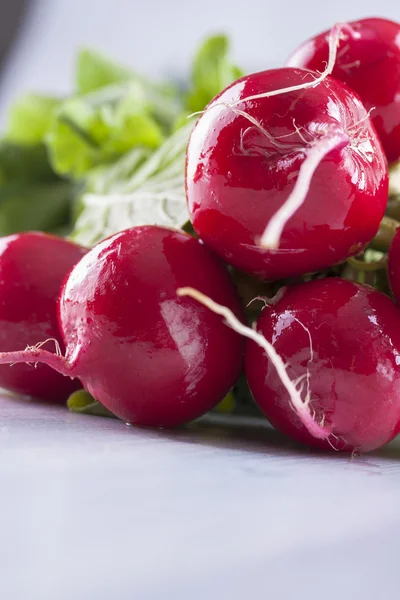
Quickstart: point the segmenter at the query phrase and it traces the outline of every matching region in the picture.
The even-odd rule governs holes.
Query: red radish
[[[396,232],[389,248],[388,257],[388,269],[389,281],[392,292],[394,297],[396,301],[400,304],[400,227]]]
[[[367,110],[371,110],[371,118],[390,163],[400,158],[400,24],[392,21],[380,18],[368,18],[349,23],[351,29],[346,30],[339,43],[335,65],[331,75],[345,83],[358,93]],[[305,42],[293,53],[288,62],[289,67],[302,67],[317,71],[324,70],[328,56],[328,44],[330,32],[326,31]]]
[[[239,300],[225,267],[196,239],[183,233],[155,226],[144,226],[123,231],[100,243],[81,259],[69,275],[62,289],[59,304],[59,322],[66,348],[65,358],[34,348],[24,352],[0,353],[0,362],[44,362],[63,374],[80,379],[86,390],[116,415],[127,422],[149,426],[176,426],[200,416],[218,403],[235,383],[242,370],[243,339],[233,331],[227,328],[216,315],[189,299],[176,297],[176,288],[182,285],[193,285],[230,307],[239,318],[243,318]]]
[[[257,324],[257,331],[271,341],[276,351],[288,365],[288,372],[293,380],[301,381],[304,393],[309,392],[309,407],[316,421],[330,431],[330,436],[324,439],[314,437],[291,407],[288,394],[279,376],[262,349],[253,342],[248,342],[245,354],[245,367],[247,379],[255,401],[274,426],[295,440],[314,447],[350,451],[368,451],[380,447],[396,436],[400,430],[400,309],[385,295],[367,286],[336,278],[328,278],[301,284],[288,288],[276,302],[265,308]]]
[[[212,102],[196,124],[188,145],[186,175],[187,200],[194,228],[203,241],[229,263],[242,270],[268,280],[294,276],[323,269],[358,253],[374,237],[386,207],[388,190],[387,164],[378,139],[363,105],[357,96],[343,84],[329,77],[316,79],[317,74],[300,69],[284,68],[257,73],[243,78],[229,86]]]
[[[81,247],[55,236],[36,232],[27,232],[0,238],[0,351],[21,350],[38,342],[48,340],[46,347],[63,352],[64,348],[57,320],[57,301],[61,285],[66,275],[87,251]],[[69,394],[80,386],[57,373],[46,365],[36,366],[19,364],[11,367],[4,365],[0,367],[0,387],[21,394],[27,395],[48,401],[65,401]]]
[[[330,428],[325,427],[322,422],[317,422],[309,406],[310,400],[308,392],[303,399],[301,394],[302,390],[300,386],[303,378],[296,380],[292,380],[288,374],[287,367],[280,356],[276,351],[272,343],[255,330],[243,324],[233,313],[229,308],[214,301],[206,295],[191,287],[185,287],[177,289],[177,296],[182,297],[187,296],[191,297],[208,308],[216,314],[224,317],[225,323],[238,333],[252,340],[261,347],[273,366],[289,397],[290,405],[298,416],[300,420],[310,433],[316,438],[327,439],[331,432]]]

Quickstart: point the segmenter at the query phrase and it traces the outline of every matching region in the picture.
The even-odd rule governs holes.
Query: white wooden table
[[[400,529],[400,440],[380,452],[351,460],[348,456],[316,454],[300,450],[257,421],[241,424],[205,421],[175,433],[134,429],[116,420],[70,414],[64,409],[39,406],[8,398],[0,398],[0,597],[6,600],[108,600],[187,599],[248,599],[366,600],[398,596],[400,587],[398,556]]]

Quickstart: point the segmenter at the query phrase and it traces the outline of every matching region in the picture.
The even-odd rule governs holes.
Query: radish
[[[400,309],[385,295],[367,286],[336,278],[328,278],[301,284],[289,288],[271,305],[267,305],[257,323],[257,331],[273,343],[275,350],[287,364],[291,378],[301,381],[304,394],[309,393],[309,406],[316,421],[330,431],[330,435],[324,439],[314,436],[291,407],[288,394],[279,376],[262,349],[252,341],[247,344],[245,355],[245,369],[248,382],[255,401],[273,425],[293,439],[313,447],[350,451],[368,451],[380,447],[396,436],[400,430]]]
[[[0,238],[0,351],[21,350],[38,342],[47,342],[45,348],[61,352],[64,348],[57,320],[57,301],[61,285],[66,275],[87,251],[81,247],[55,236],[36,232],[27,232]],[[79,387],[78,383],[63,377],[45,365],[34,366],[21,364],[11,366],[0,366],[0,388],[52,402],[65,401],[69,394]]]
[[[192,288],[177,289],[178,296],[190,296],[224,318],[227,325],[249,339],[245,353],[245,372],[254,399],[272,424],[293,439],[315,448],[355,452],[373,450],[393,439],[400,431],[400,309],[385,295],[367,286],[337,278],[325,278],[281,289],[273,300],[265,300],[265,307],[255,329],[250,329],[237,320],[230,310]]]
[[[252,74],[237,81],[223,91],[200,117],[191,135],[187,152],[186,183],[188,205],[194,229],[203,241],[229,263],[246,272],[268,280],[284,278],[321,270],[360,252],[376,233],[387,203],[388,185],[387,163],[380,144],[363,104],[355,94],[340,82],[325,76],[317,81],[317,74],[300,69],[284,68]]]
[[[349,23],[350,27],[340,41],[332,74],[336,78],[344,82],[358,93],[367,110],[371,112],[371,118],[390,163],[400,159],[400,24],[381,18],[368,18]],[[328,43],[330,32],[324,32],[305,42],[291,56],[287,64],[292,67],[302,67],[317,71],[324,70],[328,56]]]
[[[394,297],[396,301],[400,304],[400,227],[394,235],[392,242],[389,248],[388,257],[388,272],[390,287],[392,291]]]
[[[79,378],[87,391],[113,413],[127,422],[141,425],[167,427],[179,425],[200,416],[218,403],[236,382],[242,370],[243,339],[225,326],[217,316],[190,299],[176,297],[176,288],[182,285],[193,285],[227,305],[242,320],[243,314],[235,289],[225,268],[198,240],[184,233],[154,226],[144,226],[123,231],[100,243],[84,256],[71,272],[62,289],[59,302],[59,322],[66,348],[66,357],[52,354],[42,348],[31,348],[23,352],[0,353],[0,363],[25,362],[45,363],[66,376]]]

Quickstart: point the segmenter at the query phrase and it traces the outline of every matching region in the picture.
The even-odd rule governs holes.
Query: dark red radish
[[[41,361],[70,377],[78,377],[93,397],[126,422],[147,426],[173,427],[197,418],[217,404],[237,381],[242,369],[243,339],[223,324],[218,316],[189,299],[176,297],[176,289],[182,285],[193,285],[230,307],[239,318],[243,318],[242,311],[234,286],[225,268],[200,241],[184,233],[154,226],[144,226],[123,231],[98,244],[72,270],[63,287],[59,303],[59,322],[66,348],[66,357],[52,355],[42,349],[32,349],[26,352],[0,354],[0,362]]]
[[[358,93],[367,110],[371,112],[371,118],[390,163],[400,158],[400,24],[386,19],[378,18],[368,18],[349,23],[351,29],[344,31],[340,40],[332,75],[349,86]],[[328,45],[330,32],[325,31],[302,44],[289,58],[288,67],[302,67],[316,71],[324,71],[329,52]]]
[[[343,84],[329,77],[321,76],[317,82],[317,73],[293,68],[285,68],[261,72],[244,77],[226,88],[209,106],[199,119],[189,141],[187,153],[186,182],[188,204],[194,229],[203,241],[229,263],[246,272],[268,280],[284,278],[321,270],[360,252],[376,234],[387,203],[388,185],[387,162],[366,110],[357,95]]]
[[[316,423],[322,425],[330,434],[325,438],[314,436],[292,407],[290,398],[276,370],[261,347],[249,340],[245,354],[245,369],[248,382],[255,401],[271,423],[278,429],[292,438],[311,447],[349,451],[368,451],[378,448],[393,439],[400,432],[400,308],[385,295],[367,286],[336,278],[327,278],[297,285],[286,289],[276,302],[264,309],[257,323],[257,331],[273,343],[274,348],[287,365],[287,371],[291,379],[300,384],[304,398],[308,395],[308,407]]]
[[[388,255],[388,272],[390,287],[392,291],[394,297],[396,301],[400,304],[400,227],[396,232],[389,248]]]
[[[65,351],[57,320],[57,302],[61,285],[68,272],[81,258],[86,250],[70,242],[52,235],[35,232],[27,232],[0,238],[0,351],[23,350],[28,346],[48,340],[45,346],[50,351]],[[62,376],[44,364],[38,364],[36,368],[32,365],[16,364],[11,367],[7,365],[0,366],[0,387],[21,394],[52,402],[65,401],[69,394],[79,387],[78,383]]]

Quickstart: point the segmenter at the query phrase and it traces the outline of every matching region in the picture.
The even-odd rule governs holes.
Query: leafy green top
[[[154,83],[141,75],[89,49],[82,49],[77,56],[75,79],[76,92],[69,97],[60,98],[30,93],[18,99],[10,111],[4,140],[0,144],[0,234],[39,226],[51,230],[77,217],[71,236],[78,241],[90,245],[123,228],[146,223],[181,226],[187,219],[184,185],[184,169],[185,151],[193,120],[188,121],[188,115],[205,107],[207,103],[227,85],[243,73],[230,62],[228,38],[223,35],[215,35],[205,40],[194,57],[190,82],[185,91],[174,84]],[[74,192],[79,191],[71,214],[68,210]],[[54,210],[48,204],[54,196]]]

